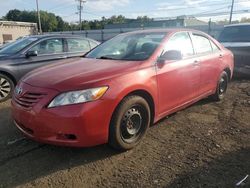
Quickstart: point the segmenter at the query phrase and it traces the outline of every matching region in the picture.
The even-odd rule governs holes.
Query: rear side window
[[[250,42],[250,34],[249,36],[250,30],[250,26],[248,25],[243,25],[239,26],[235,26],[225,27],[219,37],[219,41],[222,42]]]
[[[192,36],[194,48],[197,54],[211,53],[213,51],[212,48],[211,43],[210,45],[210,40],[203,36],[195,34],[193,34],[193,38]]]
[[[68,51],[71,52],[88,52],[90,49],[90,45],[88,40],[83,39],[71,38],[67,38],[68,47]]]
[[[210,41],[211,43],[212,48],[214,52],[219,51],[220,51],[220,48],[212,41]]]
[[[183,57],[186,57],[194,55],[194,52],[191,40],[189,34],[185,32],[175,34],[173,37],[171,37],[167,43],[167,44],[164,50],[165,52],[168,51],[173,50],[180,51],[182,53]]]

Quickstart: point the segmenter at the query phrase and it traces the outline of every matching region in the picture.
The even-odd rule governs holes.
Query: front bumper
[[[38,88],[50,94],[36,104],[30,109],[25,108],[16,101],[14,96],[12,100],[12,112],[15,123],[18,129],[22,131],[26,136],[36,141],[44,143],[64,146],[81,147],[88,147],[106,143],[108,142],[108,135],[109,125],[112,114],[111,101],[105,100],[99,100],[94,102],[51,108],[46,107],[49,101],[59,93],[54,91],[49,91],[42,88]],[[25,90],[32,90],[32,86],[23,83],[22,86]]]

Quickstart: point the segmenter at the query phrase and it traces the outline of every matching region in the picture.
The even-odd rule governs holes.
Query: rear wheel
[[[2,74],[0,74],[0,102],[3,102],[10,98],[13,90],[14,88],[14,84],[12,80],[8,77]]]
[[[109,138],[109,144],[114,148],[120,150],[127,150],[131,149],[137,145],[141,140],[144,136],[149,126],[150,122],[150,109],[148,104],[146,100],[139,96],[129,96],[124,99],[117,108],[113,115],[113,117],[110,125]]]
[[[217,84],[217,87],[216,92],[213,96],[212,94],[212,98],[216,101],[221,101],[224,97],[227,90],[228,84],[229,79],[227,74],[224,70],[221,74]]]

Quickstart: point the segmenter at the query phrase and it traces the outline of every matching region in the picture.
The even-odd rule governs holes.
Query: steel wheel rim
[[[224,94],[227,88],[226,78],[224,77],[223,76],[220,80],[219,87],[219,93],[220,95]]]
[[[145,116],[146,115],[146,111],[142,106],[138,105],[134,105],[134,106],[128,109],[123,116],[121,122],[121,137],[124,142],[128,143],[132,143],[134,142],[142,135],[143,131],[143,126],[145,123],[147,119]]]
[[[9,95],[11,91],[11,85],[9,81],[7,79],[0,77],[0,100],[4,99],[9,96]]]

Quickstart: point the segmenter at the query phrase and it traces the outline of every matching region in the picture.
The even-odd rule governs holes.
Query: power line
[[[73,13],[68,15],[62,16],[62,18],[71,17],[76,15],[76,13]]]
[[[220,7],[220,8],[207,11],[201,12],[196,14],[190,15],[188,16],[206,16],[204,15],[208,16],[211,15],[213,16],[217,14],[219,15],[221,12],[218,13],[213,11],[222,10],[228,8],[230,8],[230,4],[227,5],[222,7]],[[84,13],[88,14],[102,17],[103,15],[96,14],[91,12],[84,11]],[[212,4],[206,6],[212,6],[225,5],[225,3],[215,3],[217,4]],[[187,9],[185,8],[181,8],[177,9],[167,9],[170,10],[178,10]],[[244,1],[239,1],[235,3],[248,2],[248,0],[242,0]],[[148,11],[143,11],[146,12],[151,12],[160,11],[158,10],[152,10]],[[128,12],[131,13],[136,13],[134,12]],[[237,12],[233,12],[233,13],[237,13],[238,14]],[[224,14],[226,13],[224,12],[223,12]],[[164,10],[159,10],[162,11]],[[120,12],[123,13],[125,12]],[[212,14],[207,14],[210,13]],[[243,9],[242,11],[244,11]],[[227,13],[228,15],[228,12]]]
[[[222,9],[230,8],[230,6],[226,6],[216,9],[211,10],[202,12],[202,14],[209,13],[213,13],[218,10],[224,10]]]
[[[195,14],[189,16],[198,16],[202,17],[207,16],[214,16],[219,15],[222,13],[224,14],[222,15],[226,15],[226,12],[214,12],[214,11],[221,10],[232,7],[230,3],[231,2],[223,3],[218,3],[219,2],[217,1],[210,1],[209,4],[199,3],[198,2],[196,6],[191,6],[176,8],[170,8],[150,10],[140,12],[141,14],[151,12],[156,12],[171,11],[175,11],[179,10],[188,9],[197,8],[197,6],[204,7],[210,7],[222,5],[226,5],[226,6],[216,9],[210,10]],[[79,2],[80,6],[78,6],[79,18],[79,24],[81,24],[82,18],[82,14],[88,14],[100,17],[104,16],[102,15],[87,11],[82,12],[83,7],[83,3],[87,1],[83,0],[77,0],[75,1]],[[62,3],[61,6],[54,7],[49,10],[58,9],[59,9],[71,6],[73,4],[69,5],[65,3]],[[240,10],[241,12],[239,13],[239,11],[232,11],[232,14],[234,14],[246,13],[247,10]],[[249,0],[241,0],[233,3],[236,4],[244,2],[249,2]],[[123,11],[118,13],[137,13],[138,15],[138,12],[130,11]],[[179,4],[176,6],[181,5],[183,4]],[[212,3],[214,2],[218,2],[216,3]],[[65,17],[67,16],[62,16]]]
[[[200,3],[196,5],[197,6],[190,6],[178,8],[167,8],[160,10],[162,9],[155,9],[144,11],[140,11],[140,13],[154,12],[159,11],[157,12],[169,11],[173,11],[193,8],[197,8],[198,5],[202,6],[207,6],[211,7],[212,6],[225,5],[225,3],[212,3],[215,2],[219,2],[217,1],[210,1],[211,4],[202,4]],[[67,7],[73,6],[73,4],[63,3],[62,3],[58,5],[47,10],[49,11],[57,9],[57,10],[60,9]],[[131,11],[121,11],[118,13],[138,13],[138,10],[137,12]],[[241,0],[234,3],[236,4],[244,2],[248,2],[250,0]],[[91,14],[98,16],[102,16],[104,15],[100,15],[90,12],[86,12],[84,13]],[[174,5],[178,6],[183,5],[183,3],[181,4],[180,5],[179,3]],[[230,2],[226,2],[228,3],[229,8],[231,6]],[[104,13],[106,11],[99,11],[100,13]],[[78,1],[80,0],[76,0]]]
[[[219,12],[207,14],[195,14],[189,16],[202,17],[206,17],[215,16],[228,15],[228,12],[224,11],[226,12]],[[250,9],[244,9],[246,10],[241,10],[233,11],[233,14],[239,14],[250,13]]]
[[[141,13],[158,12],[171,11],[183,10],[188,9],[197,8],[198,4],[195,6],[191,6],[176,8],[170,8],[158,9],[154,9],[143,11],[136,11],[138,12],[131,11],[119,11],[119,13],[125,13],[123,14],[130,13],[136,13],[140,12]],[[232,4],[229,2],[225,3],[221,3],[220,1],[220,3],[204,4],[199,4],[199,7],[202,7],[206,6],[207,7],[216,6],[228,4],[229,7]],[[238,1],[234,3],[236,4],[244,2],[249,2],[249,0],[241,0],[243,1]],[[106,11],[99,11],[99,13],[103,13]],[[179,5],[184,5],[182,4],[181,4]]]
[[[74,6],[74,4],[70,4],[70,5],[67,3],[64,3],[60,4],[49,9],[47,10],[50,11],[60,9],[68,7]]]
[[[82,12],[85,14],[88,14],[96,16],[103,17],[103,15],[101,15],[87,11]]]

